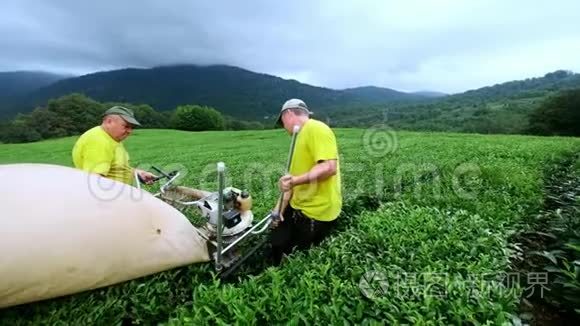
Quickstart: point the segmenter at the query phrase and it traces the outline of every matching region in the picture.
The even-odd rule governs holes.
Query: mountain
[[[21,96],[11,104],[11,111],[27,112],[40,105],[45,105],[48,100],[72,93],[82,93],[100,102],[124,102],[148,104],[160,111],[171,110],[180,105],[193,104],[212,106],[225,114],[246,119],[261,119],[273,117],[286,99],[295,97],[302,98],[318,113],[330,112],[334,108],[357,104],[369,104],[416,99],[422,97],[386,89],[374,88],[363,88],[347,90],[337,90],[304,84],[294,80],[288,80],[265,74],[257,73],[237,67],[222,65],[203,66],[191,65],[174,65],[144,69],[132,68],[94,73],[78,77],[61,80],[42,88]]]
[[[524,133],[528,126],[528,116],[550,96],[567,89],[580,89],[580,74],[558,69],[543,76],[511,81],[468,91],[457,94],[434,98],[417,103],[405,103],[387,106],[371,105],[357,108],[347,107],[331,113],[330,118],[336,126],[367,126],[378,122],[387,123],[390,127],[398,129],[489,133]],[[351,114],[354,110],[358,114]]]
[[[412,94],[424,97],[433,98],[437,98],[441,97],[448,96],[448,94],[439,92],[429,91],[420,91],[411,93]]]
[[[30,110],[21,110],[19,104],[26,95],[34,91],[52,84],[60,80],[70,77],[70,76],[38,71],[14,71],[10,72],[0,72],[0,118],[12,116],[19,112],[26,112]]]
[[[412,100],[423,99],[427,97],[419,94],[415,94],[402,92],[387,88],[383,88],[374,86],[362,86],[364,87],[349,88],[342,90],[345,92],[352,95],[371,103],[375,102],[394,101],[399,101]]]
[[[542,96],[549,92],[580,87],[580,74],[565,70],[558,70],[553,72],[548,73],[541,77],[536,77],[506,82],[473,90],[469,90],[462,93],[453,95],[448,98],[450,100],[468,101],[472,102],[483,101],[495,101],[505,99],[512,99]]]
[[[44,72],[28,71],[14,71],[12,72],[0,72],[0,99],[3,98],[25,94],[35,90],[49,85],[59,80],[69,77],[69,76],[62,75]]]
[[[17,112],[28,112],[38,106],[45,106],[48,100],[72,93],[82,93],[100,102],[129,102],[135,104],[148,104],[158,111],[171,110],[180,105],[195,104],[211,106],[227,115],[247,120],[273,120],[284,100],[294,97],[303,98],[316,113],[317,118],[330,120],[334,126],[366,126],[386,121],[394,127],[407,129],[491,132],[518,132],[526,126],[528,114],[548,96],[561,90],[571,88],[580,88],[580,75],[569,71],[560,70],[548,73],[543,76],[511,81],[451,95],[428,91],[407,93],[387,88],[368,86],[340,90],[313,86],[295,81],[225,65],[200,66],[194,65],[175,65],[143,69],[131,68],[99,72],[82,76],[62,79],[34,90],[38,84],[31,85],[26,89],[34,89],[0,100],[0,117],[9,118]],[[16,85],[16,82],[4,82],[0,85]]]

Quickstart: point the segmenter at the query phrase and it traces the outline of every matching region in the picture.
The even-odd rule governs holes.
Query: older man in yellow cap
[[[284,127],[288,133],[292,135],[295,125],[300,127],[296,140],[293,157],[290,167],[289,174],[282,176],[279,181],[280,190],[284,192],[283,201],[274,210],[281,213],[281,222],[275,223],[271,235],[271,241],[274,263],[279,263],[283,255],[290,253],[293,248],[305,249],[323,240],[333,228],[342,208],[341,180],[338,148],[335,135],[327,124],[309,117],[313,114],[301,99],[290,99],[283,104],[276,125]]]
[[[96,126],[83,133],[75,144],[72,153],[73,163],[76,168],[128,184],[132,184],[134,172],[136,172],[138,176],[143,182],[148,183],[152,182],[156,177],[155,175],[143,170],[132,168],[129,164],[129,155],[123,145],[122,141],[128,137],[132,132],[134,126],[140,126],[140,124],[135,118],[133,111],[121,106],[113,106],[104,113],[101,125]]]

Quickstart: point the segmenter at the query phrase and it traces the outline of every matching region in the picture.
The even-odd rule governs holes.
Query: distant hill
[[[467,91],[463,93],[450,96],[447,100],[453,100],[468,101],[472,102],[477,101],[495,101],[505,99],[512,99],[542,96],[549,92],[580,87],[580,74],[564,70],[559,70],[548,73],[541,77],[528,78],[524,80],[511,81]]]
[[[448,94],[439,92],[427,91],[421,91],[417,92],[414,92],[410,94],[421,96],[423,97],[436,98],[441,97],[448,96]]]
[[[331,113],[331,120],[338,126],[366,126],[380,122],[399,129],[491,133],[522,133],[528,126],[528,115],[536,108],[549,96],[566,89],[580,88],[580,74],[562,70],[547,73],[543,76],[508,82],[472,90],[463,93],[433,98],[432,100],[421,103],[406,103],[386,106],[372,105],[357,107],[346,107]]]
[[[71,76],[55,74],[46,72],[28,71],[13,71],[11,72],[0,72],[0,118],[3,116],[13,115],[21,110],[18,110],[18,104],[25,95],[63,79],[71,77]]]
[[[38,106],[45,106],[48,100],[72,93],[82,93],[100,102],[128,102],[136,104],[147,104],[159,111],[171,110],[182,104],[195,104],[211,106],[227,115],[248,121],[252,120],[267,122],[275,117],[284,100],[294,97],[305,99],[319,118],[330,122],[334,126],[365,126],[385,122],[393,127],[402,129],[494,133],[518,133],[526,127],[528,114],[548,96],[565,89],[580,88],[580,75],[569,71],[560,70],[548,73],[543,76],[511,81],[452,95],[429,91],[408,93],[386,88],[371,86],[358,87],[341,90],[313,86],[296,81],[225,65],[200,66],[194,65],[175,65],[144,69],[132,68],[100,72],[66,79],[50,74],[37,74],[38,78],[16,78],[10,74],[0,74],[5,79],[0,85],[5,85],[4,94],[14,94],[0,99],[0,118],[10,118],[18,112],[26,113]]]
[[[429,96],[426,96],[421,94],[400,92],[392,89],[373,86],[362,86],[364,87],[349,88],[342,90],[347,93],[358,97],[372,103],[374,102],[378,103],[387,101],[400,101],[411,100],[424,99]]]
[[[19,97],[11,106],[11,111],[27,112],[40,105],[44,105],[49,99],[76,92],[81,93],[101,102],[124,102],[148,104],[160,111],[170,110],[182,104],[197,104],[211,106],[225,114],[246,119],[262,120],[274,116],[286,99],[294,97],[303,98],[318,113],[328,112],[334,108],[348,105],[381,103],[422,98],[422,96],[407,94],[388,89],[372,88],[351,89],[345,91],[307,85],[294,80],[288,80],[265,74],[257,73],[236,67],[221,65],[204,66],[188,65],[176,65],[145,69],[126,69],[94,73],[78,77],[65,79]]]
[[[71,76],[59,75],[45,72],[25,71],[15,71],[11,72],[0,72],[0,98],[25,94],[35,90],[49,85],[59,80],[66,78]]]

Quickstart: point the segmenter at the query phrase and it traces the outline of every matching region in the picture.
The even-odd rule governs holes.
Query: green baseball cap
[[[118,115],[122,117],[125,121],[133,125],[141,126],[141,124],[135,119],[134,112],[131,110],[127,108],[120,106],[114,106],[105,111],[106,112],[102,115],[104,116],[111,115]]]

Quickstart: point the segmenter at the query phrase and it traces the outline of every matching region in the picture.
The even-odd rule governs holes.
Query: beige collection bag
[[[0,166],[0,308],[70,294],[114,284],[189,264],[210,261],[205,240],[198,235],[194,228],[182,213],[148,192],[125,184],[68,167],[42,164],[12,164]]]

